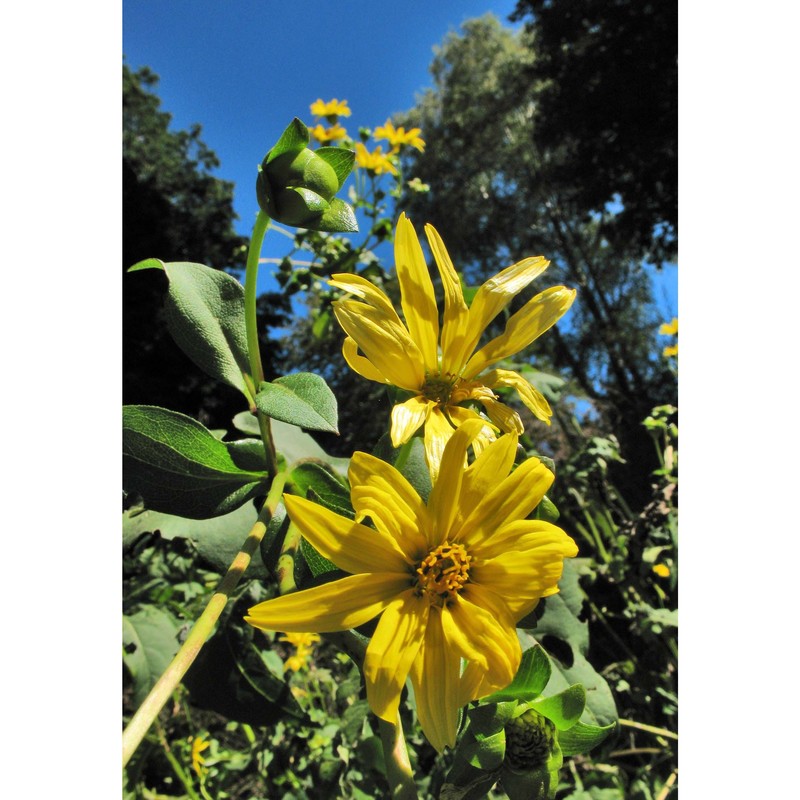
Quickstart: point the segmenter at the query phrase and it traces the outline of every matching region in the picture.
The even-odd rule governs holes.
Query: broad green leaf
[[[381,437],[372,454],[393,465],[407,480],[426,503],[432,487],[429,471],[425,457],[424,443],[421,437],[414,437],[399,448],[392,448],[390,437],[386,434]]]
[[[233,424],[236,429],[243,433],[253,436],[260,437],[261,433],[256,415],[248,411],[242,411],[233,418]]]
[[[184,679],[193,703],[202,708],[217,712],[230,719],[253,725],[268,725],[288,716],[303,720],[305,715],[292,695],[288,684],[270,672],[254,643],[253,637],[261,635],[245,628],[246,624],[240,621],[247,609],[238,603],[225,626],[206,643]]]
[[[551,670],[550,661],[547,655],[539,645],[528,649],[523,652],[520,666],[512,683],[504,689],[489,696],[484,702],[497,702],[503,700],[531,700],[541,695],[550,678]]]
[[[249,398],[243,375],[249,372],[245,326],[244,301],[244,289],[238,281],[226,273],[197,263],[185,262],[164,263],[152,258],[134,265],[129,271],[151,268],[161,268],[170,282],[165,304],[167,325],[175,341],[193,362],[211,376],[236,388]]]
[[[558,736],[563,755],[568,756],[587,753],[607,738],[617,728],[614,723],[601,727],[579,722],[567,730],[561,731]]]
[[[311,462],[300,462],[291,472],[290,479],[301,496],[308,497],[309,493],[313,493],[315,500],[319,500],[326,507],[344,516],[353,517],[354,513],[350,500],[350,494],[348,489],[338,477],[319,463]]]
[[[123,616],[123,661],[133,680],[133,704],[138,707],[142,703],[157,680],[165,670],[179,649],[179,643],[177,638],[179,626],[170,614],[154,606],[146,606],[130,616]]]
[[[338,182],[338,191],[352,171],[355,158],[355,152],[341,147],[325,146],[327,147],[321,147],[314,151],[317,156],[325,161],[335,171]]]
[[[259,439],[244,439],[236,441],[224,443],[235,465],[244,471],[266,472],[268,468],[266,459],[266,455],[263,442]]]
[[[278,141],[270,150],[265,160],[268,164],[278,157],[286,153],[298,153],[307,147],[309,143],[309,133],[307,127],[298,118],[294,118],[284,131]]]
[[[144,532],[158,531],[163,538],[169,540],[177,538],[189,539],[194,542],[198,552],[216,572],[224,574],[241,548],[257,519],[257,512],[253,502],[248,502],[228,514],[208,519],[195,520],[148,510],[137,514],[123,513],[123,546],[127,547]],[[253,557],[245,573],[246,578],[267,579],[269,574],[257,557]]]
[[[124,488],[141,493],[148,509],[195,519],[205,519],[229,513],[260,493],[266,493],[266,472],[241,470],[233,460],[226,444],[218,440],[199,422],[180,413],[152,406],[126,406],[123,410],[123,468]]]
[[[272,419],[271,424],[274,443],[278,452],[282,454],[288,464],[294,464],[299,461],[310,459],[318,459],[327,463],[340,475],[345,476],[349,465],[349,459],[329,456],[310,435],[304,432],[300,428]]]
[[[329,573],[339,571],[339,568],[333,563],[319,554],[313,546],[303,537],[300,544],[300,553],[305,560],[312,576],[315,577]]]
[[[269,417],[304,428],[338,433],[338,411],[336,399],[323,378],[312,373],[296,373],[279,378],[272,382],[261,382],[255,401],[258,409]]]
[[[569,559],[564,562],[563,576],[559,584],[560,592],[543,600],[541,604],[544,610],[532,631],[518,630],[519,637],[524,647],[540,643],[549,656],[553,670],[544,694],[554,694],[576,683],[582,684],[586,691],[586,708],[581,721],[591,724],[606,725],[617,721],[618,715],[613,697],[605,679],[599,675],[586,658],[589,646],[588,623],[579,619],[585,599],[579,584],[579,570],[584,562],[580,559]]]
[[[584,687],[580,684],[576,684],[555,695],[542,698],[530,702],[529,706],[552,721],[559,731],[567,730],[578,722],[586,705],[586,693]]]
[[[534,511],[533,516],[534,519],[543,520],[552,523],[556,523],[560,516],[560,512],[553,502],[552,502],[546,494]]]

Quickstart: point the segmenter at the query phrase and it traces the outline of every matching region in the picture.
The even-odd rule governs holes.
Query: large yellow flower
[[[460,405],[468,401],[480,402],[494,425],[506,432],[522,433],[524,427],[518,414],[496,398],[494,388],[513,387],[535,416],[548,424],[552,413],[547,400],[519,373],[505,369],[486,369],[496,363],[522,350],[548,329],[570,308],[576,292],[563,286],[552,287],[536,295],[509,318],[504,332],[475,351],[485,329],[510,300],[546,269],[549,263],[544,257],[527,258],[498,273],[479,288],[469,309],[464,300],[460,281],[438,232],[430,225],[426,225],[427,238],[437,264],[444,289],[444,310],[440,341],[439,316],[433,286],[415,230],[404,213],[396,225],[395,258],[402,299],[403,323],[386,295],[366,279],[350,274],[335,274],[329,283],[358,297],[334,302],[335,315],[347,334],[342,351],[350,367],[367,379],[395,386],[414,394],[410,399],[393,407],[391,431],[393,446],[400,447],[423,425],[426,454],[431,473],[435,477],[445,444],[457,426],[479,414]],[[479,446],[494,437],[488,425],[475,443]]]
[[[559,528],[547,522],[524,519],[542,499],[554,476],[537,458],[528,459],[511,473],[518,440],[514,434],[503,436],[484,449],[468,468],[464,468],[467,448],[481,430],[482,422],[470,419],[459,428],[445,447],[440,472],[426,505],[398,470],[373,456],[357,451],[348,470],[356,522],[307,500],[285,495],[286,510],[307,540],[324,556],[351,575],[329,583],[262,603],[249,610],[248,623],[266,630],[331,632],[353,628],[381,615],[366,652],[364,667],[368,703],[376,715],[392,723],[396,722],[401,691],[409,674],[414,688],[418,716],[425,735],[438,750],[455,744],[459,709],[464,703],[508,685],[517,671],[522,655],[514,624],[534,608],[541,597],[556,593],[565,558],[577,555],[576,543]],[[461,658],[468,662],[462,675]],[[368,517],[375,528],[362,523]]]

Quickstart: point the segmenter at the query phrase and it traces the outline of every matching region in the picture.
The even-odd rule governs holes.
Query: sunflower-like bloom
[[[210,743],[201,736],[197,736],[192,741],[192,748],[191,752],[192,764],[194,771],[201,777],[206,770],[205,766],[205,759],[201,754],[210,747]]]
[[[318,124],[308,132],[320,143],[325,143],[342,139],[346,137],[347,133],[346,129],[337,122],[331,126],[326,128]]]
[[[401,692],[408,675],[414,688],[418,717],[426,736],[438,750],[455,744],[459,710],[465,703],[508,685],[519,667],[521,651],[514,624],[533,609],[541,598],[556,593],[565,558],[577,555],[576,543],[559,528],[545,521],[525,519],[549,489],[554,476],[537,458],[530,458],[511,472],[518,438],[511,433],[486,447],[468,468],[464,468],[467,448],[483,427],[480,420],[465,422],[450,439],[443,455],[440,473],[426,504],[396,468],[366,453],[356,452],[348,470],[356,522],[297,496],[284,496],[288,513],[305,538],[325,557],[351,576],[262,603],[249,610],[248,623],[265,630],[332,632],[353,628],[381,615],[365,654],[364,671],[368,703],[375,714],[389,722],[396,723]],[[368,517],[375,528],[362,523]],[[462,674],[461,658],[468,662]]]
[[[342,116],[349,117],[352,113],[348,105],[348,101],[335,98],[325,103],[322,99],[318,99],[310,105],[310,110],[313,115],[317,117],[333,117]]]
[[[392,153],[398,153],[400,148],[406,145],[409,145],[424,153],[425,144],[424,140],[420,137],[421,129],[416,127],[408,130],[401,126],[396,128],[390,120],[387,120],[385,124],[376,128],[373,133],[373,137],[377,140],[387,140],[392,147]]]
[[[397,176],[397,170],[387,155],[383,153],[382,147],[378,146],[373,152],[368,151],[363,143],[359,142],[355,144],[355,163],[357,167],[364,168],[373,172],[378,175],[388,172]]]
[[[511,370],[486,368],[524,349],[549,328],[570,308],[576,292],[563,286],[552,287],[536,295],[509,318],[504,332],[475,351],[485,329],[510,300],[546,269],[549,262],[542,257],[526,258],[502,271],[480,286],[469,309],[464,300],[460,281],[438,232],[430,224],[424,228],[438,267],[444,291],[444,312],[440,338],[439,317],[433,286],[418,238],[410,221],[402,213],[396,227],[395,258],[405,325],[384,293],[367,280],[352,274],[335,274],[329,282],[357,297],[334,302],[334,313],[347,334],[342,353],[350,367],[367,379],[395,386],[412,393],[413,397],[393,407],[391,433],[394,448],[404,443],[424,424],[424,441],[429,468],[435,477],[445,444],[457,426],[479,414],[460,405],[472,400],[481,403],[492,423],[503,432],[522,434],[524,428],[518,413],[496,399],[494,388],[512,387],[535,416],[549,425],[552,412],[546,399],[523,376]],[[479,447],[495,437],[491,428],[487,425],[476,443]]]
[[[296,650],[295,654],[288,657],[284,665],[284,671],[290,671],[297,672],[305,668],[308,664],[312,651],[312,645],[320,641],[320,637],[316,633],[302,632],[289,632],[279,638],[279,641],[285,642],[294,646]]]

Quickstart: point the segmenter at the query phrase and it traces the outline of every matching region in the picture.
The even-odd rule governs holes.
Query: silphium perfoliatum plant
[[[348,204],[335,196],[352,170],[355,157],[354,151],[339,147],[322,147],[315,150],[308,149],[309,133],[307,127],[296,117],[267,154],[259,167],[256,189],[259,204],[264,213],[277,222],[324,232],[352,232],[358,230],[354,212]]]
[[[542,695],[551,677],[550,660],[539,645],[525,651],[515,679],[508,687],[488,697],[467,711],[467,725],[455,751],[453,763],[440,794],[440,800],[480,800],[498,781],[511,800],[552,800],[555,796],[564,757],[587,752],[600,743],[615,729],[615,722],[603,727],[581,721],[586,707],[586,693],[582,684],[575,684],[551,696]]]

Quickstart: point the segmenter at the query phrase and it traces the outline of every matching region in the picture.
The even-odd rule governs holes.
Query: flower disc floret
[[[418,596],[427,596],[431,604],[441,607],[460,592],[469,579],[469,565],[471,558],[462,544],[445,542],[426,556],[416,568],[415,584]]]

